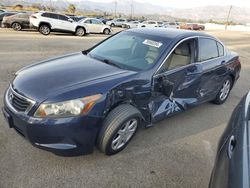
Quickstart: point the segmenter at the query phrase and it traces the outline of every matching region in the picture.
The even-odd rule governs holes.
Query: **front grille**
[[[9,102],[16,111],[21,112],[26,112],[31,108],[33,104],[32,101],[23,96],[19,94],[10,87],[9,91],[8,92],[8,100]]]
[[[12,104],[13,106],[16,110],[21,111],[23,112],[27,110],[30,105],[30,104],[29,102],[24,100],[25,99],[22,99],[14,94],[13,93]]]

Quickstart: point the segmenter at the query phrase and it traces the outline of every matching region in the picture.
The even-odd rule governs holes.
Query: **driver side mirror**
[[[155,87],[155,90],[162,93],[164,95],[168,97],[171,97],[172,91],[173,93],[174,84],[168,80],[167,76],[161,75],[163,76],[161,76],[158,78],[157,79]]]
[[[73,21],[74,23],[74,20],[70,18],[67,20],[72,23]]]

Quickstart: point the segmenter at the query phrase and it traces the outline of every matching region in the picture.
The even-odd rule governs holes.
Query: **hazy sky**
[[[242,7],[250,7],[250,0],[135,0],[133,1],[143,2],[147,2],[153,4],[169,7],[181,8],[185,8],[201,6],[212,5],[230,5]],[[93,0],[91,1],[102,2],[111,2],[115,0]],[[119,3],[119,0],[116,1]],[[77,0],[80,1],[82,0]]]

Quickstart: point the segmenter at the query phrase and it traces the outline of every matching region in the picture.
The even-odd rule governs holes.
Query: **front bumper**
[[[48,119],[34,118],[23,113],[13,112],[4,101],[5,106],[2,109],[4,115],[7,121],[8,121],[9,127],[15,129],[17,133],[29,141],[33,146],[52,152],[57,155],[66,156],[75,156],[87,154],[92,153],[94,148],[95,144],[96,137],[101,118],[95,117],[90,117],[86,116],[52,119]]]
[[[1,26],[3,28],[10,28],[12,26],[8,23],[3,23],[2,21]]]

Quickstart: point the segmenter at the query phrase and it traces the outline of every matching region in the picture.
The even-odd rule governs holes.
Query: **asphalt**
[[[218,140],[234,108],[241,98],[250,89],[250,33],[230,31],[208,31],[212,35],[216,36],[224,42],[228,48],[239,53],[242,64],[241,76],[226,103],[220,106],[209,103],[205,104],[160,122],[153,127],[140,130],[125,150],[115,156],[106,156],[96,149],[93,154],[89,155],[69,158],[60,157],[45,151],[35,148],[28,142],[18,135],[13,129],[9,129],[2,115],[0,115],[0,188],[24,188],[65,187],[70,188],[87,187],[152,187],[185,188],[207,188],[213,164]],[[52,34],[48,36],[43,36],[36,32],[32,31],[15,32],[7,29],[0,29],[0,106],[3,106],[3,93],[13,78],[13,74],[19,69],[26,65],[51,57],[86,49],[107,37],[104,35],[91,35],[84,37],[77,37],[70,34]]]

